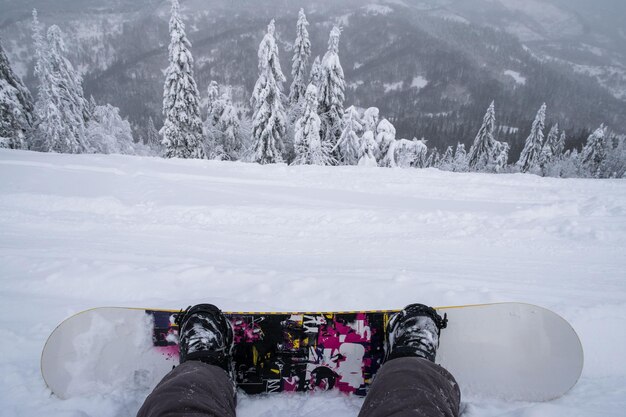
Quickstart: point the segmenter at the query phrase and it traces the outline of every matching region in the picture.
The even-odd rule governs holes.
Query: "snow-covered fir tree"
[[[171,13],[169,24],[170,41],[169,50],[169,65],[166,71],[166,79],[164,84],[163,105],[164,124],[160,132],[165,150],[165,156],[169,158],[175,157],[182,158],[205,158],[202,123],[200,115],[200,99],[198,89],[194,77],[193,65],[194,61],[190,50],[191,44],[187,38],[184,25],[180,16],[178,0],[172,0]]]
[[[84,95],[82,85],[82,79],[79,73],[73,67],[69,60],[65,57],[66,49],[61,29],[57,25],[52,25],[48,30],[49,57],[51,68],[56,80],[56,86],[64,92],[64,98],[69,101],[67,105],[71,107],[73,112],[75,112],[82,116],[84,124],[90,120],[89,104]]]
[[[50,152],[73,153],[91,152],[85,138],[85,124],[88,113],[86,100],[84,98],[80,78],[69,61],[65,56],[65,46],[62,33],[58,26],[52,25],[47,32],[47,38],[44,42],[41,28],[37,19],[36,11],[33,11],[33,37],[35,42],[36,56],[35,73],[40,83],[37,100],[35,107],[38,126],[33,149]]]
[[[455,150],[454,161],[453,172],[466,172],[469,170],[469,166],[468,162],[467,153],[465,149],[465,144],[458,142]]]
[[[320,83],[322,75],[322,70],[320,57],[316,56],[311,67],[310,78],[309,77],[310,82],[319,88]]]
[[[147,145],[159,154],[161,154],[163,150],[163,147],[161,142],[161,138],[156,128],[155,127],[154,122],[151,115],[148,120],[145,132],[145,144]]]
[[[254,143],[254,150],[253,161],[263,164],[282,162],[283,140],[286,130],[286,117],[282,102],[282,85],[286,80],[281,70],[278,53],[278,48],[274,36],[275,32],[274,19],[268,26],[267,32],[259,46],[258,55],[259,62],[258,66],[260,74],[254,88],[251,103],[253,110],[253,124],[252,135]]]
[[[321,140],[320,133],[321,120],[317,113],[318,102],[317,93],[317,87],[311,83],[307,88],[305,96],[306,103],[301,117],[296,124],[295,140],[294,144],[295,152],[295,158],[293,164],[298,165],[308,164],[317,165],[330,165],[334,162],[330,156],[331,150],[329,146]]]
[[[544,102],[538,111],[534,121],[533,122],[530,134],[526,140],[524,149],[522,151],[518,163],[521,172],[535,171],[538,169],[541,152],[544,141],[544,134],[546,111],[546,105]]]
[[[135,147],[129,122],[121,117],[119,113],[119,109],[109,104],[101,106],[96,106],[93,113],[92,117],[87,126],[86,133],[86,141],[90,150],[95,153],[112,154],[110,153],[127,154],[135,154]]]
[[[425,168],[429,168],[438,167],[438,166],[440,159],[440,154],[436,147],[431,150],[431,151],[427,159],[425,164]]]
[[[609,147],[607,140],[607,130],[603,123],[599,128],[598,128],[589,136],[585,145],[582,150],[580,156],[582,164],[588,172],[590,176],[598,178],[602,176],[601,168],[603,163],[607,157]]]
[[[340,62],[338,53],[341,31],[339,27],[334,26],[329,35],[328,49],[322,61],[322,70],[321,79],[319,87],[320,94],[319,101],[319,112],[322,123],[321,131],[322,141],[327,143],[332,148],[334,148],[342,133],[342,125],[344,109],[345,89],[345,82],[343,70]]]
[[[491,160],[492,160],[492,168],[496,173],[504,170],[508,163],[510,147],[508,143],[496,141],[494,140],[495,144]]]
[[[468,164],[471,170],[484,170],[492,164],[492,157],[494,153],[495,143],[494,133],[495,129],[495,103],[493,100],[485,113],[481,127],[478,132],[468,154]]]
[[[33,103],[31,95],[24,85],[19,77],[13,71],[0,39],[0,148],[21,149],[25,149],[28,147],[27,138],[33,126]]]
[[[223,156],[219,159],[228,160],[238,160],[241,156],[244,146],[244,141],[241,133],[239,116],[237,110],[233,105],[230,90],[227,90],[222,96],[223,107],[217,124],[219,135],[219,143],[223,152]]]
[[[405,168],[418,166],[422,168],[427,151],[427,147],[423,141],[422,141],[415,138],[411,141],[404,139],[395,140],[389,144],[389,148],[385,156],[381,162],[382,167],[383,166],[395,168],[396,167]]]
[[[300,9],[298,17],[296,39],[294,45],[294,54],[292,60],[292,69],[291,73],[293,80],[290,88],[289,101],[290,106],[296,106],[304,96],[307,88],[306,79],[306,70],[308,65],[308,61],[311,53],[311,45],[307,28],[309,24],[305,14],[304,9]]]
[[[542,172],[545,176],[545,171],[547,166],[552,163],[557,156],[555,154],[556,149],[558,145],[559,139],[559,133],[558,122],[551,127],[551,128],[541,150],[538,162]]]
[[[365,131],[371,131],[376,138],[377,132],[377,127],[379,123],[379,109],[376,107],[370,107],[365,110],[363,114],[363,122]]]
[[[346,165],[357,165],[360,158],[361,142],[360,135],[362,135],[363,125],[359,113],[354,106],[350,106],[344,111],[343,130],[337,145],[339,157],[339,164]]]
[[[442,170],[448,171],[452,171],[453,166],[454,162],[454,150],[452,146],[448,146],[445,151],[441,158],[438,168]]]
[[[377,147],[377,143],[374,137],[374,133],[369,130],[364,132],[360,142],[359,157],[358,166],[363,166],[374,167],[378,166],[375,155]]]
[[[565,148],[566,138],[566,134],[564,130],[562,130],[558,140],[555,145],[553,151],[555,157],[560,157],[563,155]]]
[[[611,178],[626,178],[626,137],[622,136],[623,137],[614,137],[610,142],[614,142],[614,146],[611,146],[607,157],[602,164],[604,171],[604,177]]]
[[[379,123],[377,127],[376,141],[377,143],[376,156],[380,166],[389,166],[388,164],[382,163],[389,151],[391,144],[395,141],[396,131],[395,127],[386,119],[382,119]]]
[[[212,79],[207,91],[207,116],[204,122],[205,142],[205,150],[206,156],[210,159],[224,159],[225,154],[222,144],[222,134],[220,126],[220,120],[224,111],[226,103],[226,94],[220,94],[220,88],[217,82]]]
[[[209,85],[207,89],[207,118],[213,114],[213,110],[215,103],[219,100],[220,96],[219,85],[216,80],[212,80]]]

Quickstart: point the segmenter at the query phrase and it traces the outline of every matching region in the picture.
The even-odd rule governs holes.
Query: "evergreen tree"
[[[207,117],[204,123],[204,131],[206,136],[205,141],[205,150],[206,154],[209,159],[217,159],[222,160],[225,156],[225,152],[222,141],[222,134],[220,126],[220,121],[226,105],[226,95],[220,95],[220,89],[218,83],[213,80],[210,84],[207,91]],[[228,156],[226,159],[230,159]]]
[[[32,97],[20,79],[13,71],[6,55],[0,38],[0,147],[4,147],[12,149],[27,149],[27,138],[33,126],[33,108]]]
[[[239,116],[236,109],[233,105],[230,91],[226,91],[222,96],[223,108],[217,125],[220,138],[219,142],[223,151],[223,157],[220,159],[234,160],[238,160],[240,157],[244,147],[243,139],[241,135]]]
[[[306,102],[302,117],[296,122],[295,145],[295,150],[296,156],[293,164],[331,165],[334,162],[330,156],[331,150],[326,143],[322,142],[320,136],[320,129],[321,121],[317,113],[318,102],[317,93],[317,87],[311,83],[306,90],[305,98]]]
[[[376,159],[375,153],[377,148],[377,143],[375,139],[372,131],[366,130],[363,135],[360,142],[361,144],[359,152],[359,157],[358,166],[367,166],[374,167],[378,166]]]
[[[307,29],[308,23],[303,9],[300,9],[297,25],[297,33],[294,48],[294,54],[292,60],[292,70],[291,72],[293,79],[290,90],[289,100],[290,106],[296,106],[304,96],[307,88],[305,79],[305,75],[311,50],[311,46]]]
[[[544,133],[546,109],[546,104],[544,103],[539,110],[532,125],[531,132],[526,140],[524,149],[523,149],[518,162],[521,172],[527,172],[530,170],[537,170],[544,140]]]
[[[449,171],[451,171],[454,163],[454,150],[452,146],[447,146],[446,150],[441,158],[439,166],[439,169]]]
[[[503,142],[495,141],[494,151],[491,158],[492,162],[492,168],[495,172],[499,172],[503,170],[508,165],[509,154],[510,148],[508,144]]]
[[[455,150],[454,161],[453,172],[466,172],[469,168],[467,155],[464,144],[459,142]]]
[[[385,157],[390,149],[390,145],[395,141],[396,131],[395,127],[386,119],[382,119],[379,123],[377,127],[377,133],[376,137],[377,147],[375,154],[380,166],[390,166],[387,164],[383,164],[382,162]]]
[[[375,138],[377,135],[377,127],[379,123],[379,109],[376,107],[370,107],[364,111],[363,119],[364,127],[364,131],[371,131]]]
[[[150,116],[147,123],[146,132],[146,144],[156,151],[160,154],[164,150],[162,145],[160,136],[158,132],[155,127],[154,122],[151,116]]]
[[[268,26],[267,32],[259,46],[258,54],[259,62],[258,66],[260,74],[254,88],[251,103],[254,110],[252,135],[254,142],[254,161],[263,164],[282,162],[281,152],[284,148],[282,140],[286,131],[286,117],[282,102],[282,83],[286,81],[281,69],[278,54],[278,48],[274,37],[275,29],[273,19]]]
[[[556,157],[555,152],[558,145],[559,139],[559,134],[558,123],[556,123],[551,128],[543,146],[540,154],[538,163],[541,169],[543,175],[545,175],[546,167],[554,161]]]
[[[561,131],[561,133],[559,139],[556,143],[553,151],[554,155],[554,156],[558,158],[562,156],[565,148],[566,139],[566,135],[565,131]]]
[[[216,80],[212,80],[209,85],[207,89],[207,115],[210,116],[213,114],[213,109],[214,105],[220,97],[219,89],[219,85]]]
[[[169,54],[169,65],[166,71],[166,79],[164,84],[163,105],[164,124],[160,132],[163,138],[162,143],[165,147],[165,156],[169,158],[175,157],[182,158],[205,158],[206,154],[204,150],[202,124],[200,113],[200,100],[193,70],[193,58],[190,50],[191,44],[186,36],[184,24],[180,16],[178,0],[172,0],[171,15],[169,26],[170,37]]]
[[[90,119],[89,104],[84,95],[82,85],[82,79],[79,73],[75,71],[71,63],[65,56],[66,50],[63,38],[63,34],[58,26],[52,25],[48,30],[49,58],[52,71],[55,76],[56,85],[64,94],[64,98],[68,101],[67,106],[71,107],[71,111],[83,118],[83,123],[87,123]]]
[[[322,76],[322,72],[321,61],[319,56],[316,56],[312,65],[310,75],[310,83],[314,84],[315,86],[319,88]]]
[[[344,111],[343,107],[345,96],[345,83],[343,70],[340,63],[338,54],[339,42],[341,31],[337,26],[334,26],[330,33],[328,45],[328,49],[322,61],[322,72],[320,85],[319,112],[322,122],[321,134],[323,142],[327,143],[331,147],[336,149],[336,145],[342,133],[342,119]]]
[[[492,101],[483,119],[483,122],[479,131],[475,138],[474,142],[470,149],[468,156],[468,164],[470,169],[475,170],[485,170],[492,162],[491,158],[494,152],[495,144],[494,134],[495,126],[495,103]]]
[[[91,152],[85,138],[85,123],[88,112],[86,102],[83,95],[80,78],[73,68],[71,64],[65,57],[65,46],[60,28],[54,24],[47,30],[47,41],[43,38],[35,10],[33,16],[33,37],[35,42],[36,56],[35,71],[40,83],[37,103],[35,108],[38,121],[38,130],[34,149],[49,152],[74,153]]]
[[[91,152],[107,154],[115,153],[124,154],[135,154],[135,148],[130,123],[119,115],[119,109],[109,104],[102,106],[96,106],[93,112],[92,117],[87,126],[86,131],[86,141]]]
[[[599,178],[601,175],[601,167],[607,156],[609,147],[606,138],[607,130],[603,123],[599,128],[594,131],[588,138],[586,143],[580,155],[582,163],[591,176]]]
[[[354,106],[350,106],[345,110],[343,124],[344,127],[340,138],[337,144],[338,152],[340,158],[338,163],[345,165],[357,165],[360,157],[361,141],[359,136],[363,129],[362,123],[358,112]]]

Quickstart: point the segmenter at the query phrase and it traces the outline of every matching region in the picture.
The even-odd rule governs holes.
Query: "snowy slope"
[[[143,306],[177,308],[202,301],[215,303],[226,309],[256,310],[396,308],[417,301],[439,306],[500,301],[520,301],[543,305],[568,318],[581,336],[587,359],[582,379],[567,396],[549,403],[507,403],[477,398],[464,398],[465,416],[621,416],[626,408],[626,362],[624,358],[626,306],[626,180],[562,180],[523,175],[458,174],[428,170],[340,167],[294,167],[101,155],[63,155],[1,150],[0,155],[0,298],[4,316],[0,326],[5,342],[0,349],[0,416],[133,416],[147,392],[115,392],[96,397],[61,401],[49,394],[39,374],[39,356],[47,335],[66,316],[92,306]],[[312,396],[294,395],[240,398],[239,416],[318,416],[322,409],[326,415],[357,416],[361,399],[320,393]]]

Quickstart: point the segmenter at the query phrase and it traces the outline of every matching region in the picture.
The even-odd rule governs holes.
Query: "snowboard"
[[[566,320],[545,308],[521,303],[492,304],[437,308],[439,314],[448,316],[448,327],[442,331],[436,361],[454,375],[464,396],[529,401],[544,401],[560,397],[576,384],[583,368],[583,352],[579,337]],[[236,384],[247,394],[301,391],[335,390],[364,396],[380,367],[384,354],[385,329],[390,317],[399,310],[336,312],[226,312],[234,327]],[[108,307],[88,310],[69,317],[52,332],[44,347],[41,360],[42,375],[50,390],[60,398],[101,394],[116,390],[151,389],[178,363],[177,327],[174,322],[177,311]]]

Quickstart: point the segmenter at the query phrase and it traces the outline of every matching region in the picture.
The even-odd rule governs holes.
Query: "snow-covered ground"
[[[39,354],[48,335],[67,316],[93,306],[140,306],[177,308],[200,302],[211,302],[232,310],[300,310],[398,308],[413,301],[439,306],[502,301],[528,302],[548,307],[568,319],[581,336],[586,356],[583,377],[575,388],[561,399],[546,403],[523,403],[464,397],[464,416],[538,417],[543,416],[623,416],[626,409],[626,325],[626,180],[546,179],[530,175],[459,174],[429,170],[340,167],[294,167],[104,155],[64,155],[2,150],[0,154],[0,304],[4,313],[0,331],[5,341],[0,349],[0,416],[133,416],[147,393],[142,391],[104,393],[97,397],[58,400],[46,389],[39,372]],[[337,394],[240,397],[239,416],[356,416],[362,400]]]

